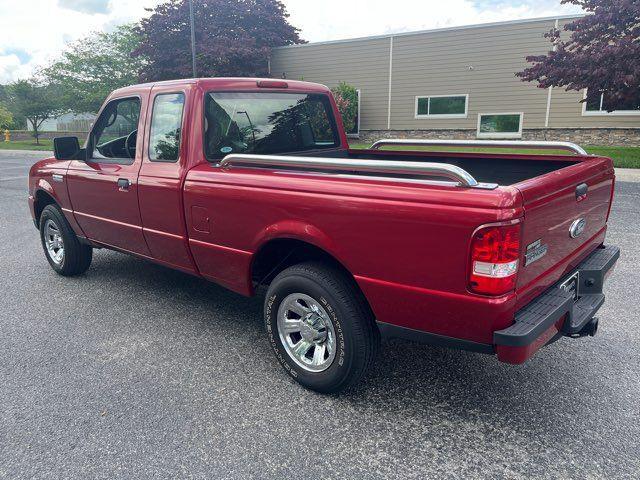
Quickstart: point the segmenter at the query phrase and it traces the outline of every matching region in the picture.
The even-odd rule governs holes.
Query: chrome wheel
[[[320,372],[327,369],[332,363],[336,354],[336,336],[333,324],[327,312],[320,304],[310,296],[300,293],[293,293],[284,298],[278,309],[277,322],[279,337],[288,355],[302,368],[311,372]]]
[[[57,225],[51,219],[47,219],[44,228],[44,239],[46,248],[49,256],[56,265],[61,265],[64,260],[64,245],[61,233]]]

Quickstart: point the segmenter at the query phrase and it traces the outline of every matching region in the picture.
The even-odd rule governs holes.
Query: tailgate
[[[614,186],[614,171],[611,159],[596,157],[583,157],[581,162],[515,185],[522,194],[525,213],[522,232],[523,261],[519,269],[516,290],[519,294],[519,303],[527,303],[536,292],[551,285],[591,252],[603,239]]]

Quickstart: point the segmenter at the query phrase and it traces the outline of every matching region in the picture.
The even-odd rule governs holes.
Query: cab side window
[[[136,98],[112,100],[105,108],[98,119],[91,135],[91,158],[99,160],[114,160],[114,164],[121,160],[125,163],[132,163],[136,155],[136,149],[138,125],[140,117],[140,99]]]
[[[179,156],[180,142],[184,103],[185,99],[184,94],[180,93],[174,93],[170,94],[160,94],[155,97],[153,107],[150,131],[148,160],[159,162],[173,162],[177,161]]]

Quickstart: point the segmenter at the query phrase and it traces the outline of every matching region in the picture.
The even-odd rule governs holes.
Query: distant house
[[[67,113],[63,115],[45,120],[40,127],[40,131],[45,132],[73,132],[82,133],[89,132],[97,115],[88,113],[80,114]],[[33,127],[29,121],[27,121],[27,130],[32,131]]]
[[[274,49],[269,62],[271,77],[305,80],[325,84],[332,87],[343,81],[353,85],[360,93],[359,131],[353,132],[366,141],[384,137],[463,138],[509,138],[570,140],[587,144],[640,144],[640,104],[633,110],[606,112],[607,99],[598,92],[570,92],[560,88],[538,89],[535,84],[523,82],[514,75],[528,65],[525,56],[545,54],[552,48],[544,34],[555,27],[561,28],[577,16],[564,16],[439,29],[363,38],[286,46]]]

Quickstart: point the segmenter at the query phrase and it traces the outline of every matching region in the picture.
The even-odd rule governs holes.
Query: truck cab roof
[[[321,84],[296,80],[268,78],[218,77],[200,78],[179,79],[145,83],[128,86],[114,91],[111,96],[118,96],[150,89],[156,86],[172,86],[195,85],[205,90],[239,90],[243,91],[266,90],[289,91],[316,93],[327,93],[331,90],[326,86]]]

